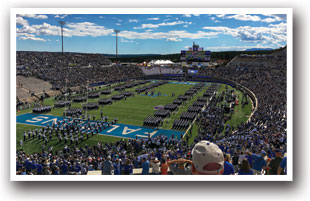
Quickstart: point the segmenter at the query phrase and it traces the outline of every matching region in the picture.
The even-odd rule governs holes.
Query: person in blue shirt
[[[119,159],[115,159],[117,160],[113,163],[114,169],[114,175],[120,175],[121,174],[120,169],[120,164]]]
[[[143,158],[142,163],[142,175],[148,175],[149,173],[149,161],[145,158]]]
[[[252,162],[253,166],[252,165],[253,169],[253,173],[256,175],[261,175],[262,173],[262,172],[266,166],[266,162],[264,158],[264,157],[266,154],[266,152],[265,151],[261,151],[261,153],[253,154],[249,152],[247,152],[248,154],[252,156],[253,164]]]
[[[65,163],[64,162],[61,166],[62,175],[67,175],[68,173],[68,165]]]
[[[21,170],[23,166],[21,162],[19,161],[17,161],[16,164],[16,171],[17,171]]]
[[[124,168],[124,174],[127,175],[132,175],[133,173],[133,165],[131,161],[129,160],[128,159]]]
[[[135,168],[139,168],[139,164],[138,160],[134,157],[133,162]]]
[[[37,166],[37,175],[42,175],[43,167],[41,163],[38,163]]]
[[[36,161],[32,161],[31,166],[31,171],[34,172],[35,172],[35,171],[37,167],[36,163],[34,162]]]
[[[75,172],[79,174],[80,174],[81,168],[79,161],[77,164],[76,162],[75,168]]]
[[[32,161],[31,163],[30,159],[27,159],[25,162],[25,164],[26,172],[30,172],[31,171]]]
[[[246,157],[248,161],[251,168],[252,168],[253,162],[253,158],[251,154],[246,154]]]
[[[57,167],[54,173],[54,175],[60,175],[59,167]]]
[[[234,168],[232,164],[230,162],[230,155],[225,153],[224,154],[224,161],[225,159],[224,164],[224,171],[223,175],[234,175]]]
[[[280,165],[278,169],[277,173],[279,176],[284,168],[284,173],[286,176],[287,172],[287,157],[284,157],[280,164]]]

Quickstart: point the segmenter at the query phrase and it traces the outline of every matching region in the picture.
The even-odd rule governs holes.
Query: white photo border
[[[293,181],[293,56],[292,52],[293,48],[293,8],[11,8],[10,25],[10,180],[13,181]],[[287,175],[200,175],[167,175],[163,176],[159,175],[72,175],[16,175],[16,109],[15,105],[16,97],[16,14],[286,14],[287,16]]]

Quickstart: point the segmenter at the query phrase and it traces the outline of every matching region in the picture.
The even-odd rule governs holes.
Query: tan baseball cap
[[[223,153],[219,147],[215,144],[208,141],[201,141],[195,145],[192,151],[192,159],[193,165],[197,171],[203,174],[210,174],[208,175],[215,174],[222,174],[224,169],[224,160]]]

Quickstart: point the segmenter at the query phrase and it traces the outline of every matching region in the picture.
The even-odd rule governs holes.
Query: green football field
[[[152,97],[150,96],[145,96],[144,93],[138,94],[132,97],[128,97],[126,100],[114,101],[112,105],[99,106],[101,107],[97,110],[89,110],[86,112],[92,116],[96,115],[96,119],[100,119],[101,112],[111,120],[117,118],[119,123],[139,126],[143,126],[143,121],[146,117],[154,114],[154,107],[171,103],[176,99],[178,95],[182,95],[194,85],[192,85],[167,83],[158,87],[154,88],[156,94],[160,91],[161,96]],[[171,129],[174,120],[179,118],[181,113],[188,110],[187,109],[194,101],[196,101],[198,96],[202,96],[210,84],[208,83],[199,93],[195,94],[193,98],[189,100],[184,104],[178,107],[177,111],[171,114],[170,118],[166,118],[161,128],[166,129]],[[232,123],[237,124],[244,122],[247,118],[251,111],[251,103],[247,107],[236,110],[236,114],[232,115]],[[83,147],[85,144],[94,145],[100,142],[114,142],[121,139],[119,138],[101,135],[97,135],[78,145]],[[23,148],[27,153],[40,152],[41,150],[41,142],[34,140],[26,140],[24,143]],[[37,128],[33,126],[17,124],[17,148],[20,148],[19,142],[23,137],[23,133],[25,130]],[[63,148],[63,146],[57,145],[57,140],[55,136],[48,144],[48,146],[53,146],[53,150],[59,150]],[[63,116],[63,112],[65,108],[56,108],[47,114],[58,116]],[[89,102],[98,102],[99,99],[103,98],[107,98],[120,93],[113,90],[111,95],[100,95],[100,98],[94,99],[88,99]],[[44,100],[44,105],[54,105],[55,101],[53,96]],[[191,143],[197,134],[197,125],[194,125],[193,131],[190,140]],[[17,115],[31,112],[33,109],[25,109],[27,110],[17,111]],[[83,103],[73,103],[71,107],[76,107],[81,108]],[[135,89],[144,85],[139,86],[125,90],[128,91],[135,92]],[[225,85],[220,85],[219,91],[225,89]],[[97,88],[98,91],[107,89],[111,87],[103,87],[100,89]],[[239,99],[241,100],[242,93],[238,92]],[[175,93],[175,97],[172,97],[172,93]],[[149,85],[151,83],[146,83],[145,85]]]

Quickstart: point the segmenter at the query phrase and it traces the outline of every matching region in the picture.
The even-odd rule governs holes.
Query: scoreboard
[[[209,51],[183,51],[182,49],[181,54],[181,61],[192,62],[209,62],[211,58],[211,52]]]
[[[188,48],[187,50],[181,50],[181,62],[183,67],[199,67],[208,66],[211,59],[211,51],[204,51],[203,47],[199,47],[199,45],[193,42],[193,46]]]

